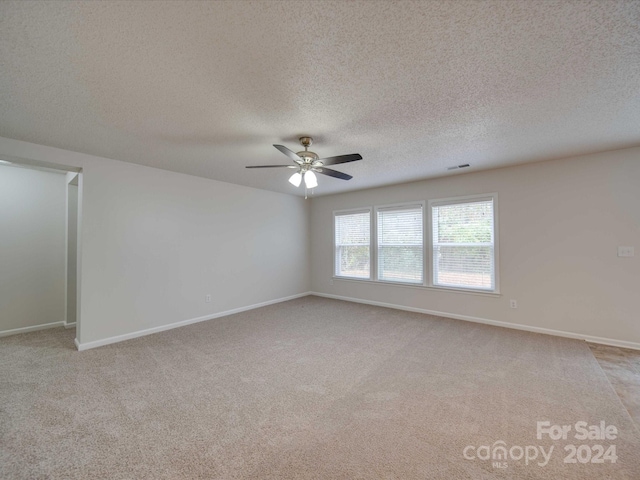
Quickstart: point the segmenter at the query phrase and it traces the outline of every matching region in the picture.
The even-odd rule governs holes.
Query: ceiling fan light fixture
[[[305,185],[309,190],[318,186],[317,178],[314,172],[313,172],[309,170],[305,173],[304,177]]]
[[[296,172],[289,178],[289,182],[296,187],[299,187],[301,183],[302,179],[302,176],[300,172]]]

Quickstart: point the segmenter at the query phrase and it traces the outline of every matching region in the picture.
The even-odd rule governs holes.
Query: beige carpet
[[[73,331],[51,330],[0,339],[0,478],[218,479],[253,478],[292,479],[489,479],[493,478],[544,479],[640,479],[640,436],[591,353],[583,342],[319,298],[308,297],[85,352],[73,350]],[[570,431],[568,440],[536,439],[536,421],[564,425],[580,422],[613,425],[620,431],[616,440],[576,441]],[[462,451],[483,453],[478,447],[502,440],[516,458],[520,447],[555,447],[548,464],[540,467],[541,455],[527,466],[524,459],[506,459],[506,469],[493,466],[491,460],[465,459]],[[564,464],[566,444],[602,445],[616,445],[618,462]]]

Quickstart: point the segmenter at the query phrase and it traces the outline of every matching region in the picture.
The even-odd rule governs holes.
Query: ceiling
[[[289,169],[246,170],[245,165],[288,163],[288,159],[270,145],[280,142],[297,152],[297,137],[306,133],[316,139],[312,149],[322,157],[359,152],[365,160],[334,167],[355,177],[349,182],[321,175],[314,196],[453,174],[445,169],[451,165],[472,164],[465,172],[640,145],[640,1],[376,1],[91,2],[16,2],[3,0],[0,5],[0,135],[31,142],[279,192],[305,194],[288,183]]]

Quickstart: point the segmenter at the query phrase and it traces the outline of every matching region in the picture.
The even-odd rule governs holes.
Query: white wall
[[[65,293],[65,247],[66,183],[64,174],[0,165],[0,332],[64,321]]]
[[[28,143],[0,137],[0,154],[83,168],[80,190],[80,207],[82,211],[80,257],[80,329],[77,333],[81,345],[106,339],[303,293],[309,291],[309,272],[308,203],[301,198],[224,183]],[[205,303],[205,294],[212,294],[212,303]]]
[[[66,179],[67,187],[67,255],[67,278],[66,317],[65,321],[67,325],[76,324],[77,314],[77,260],[78,212],[78,186],[68,182],[78,176],[68,172]]]
[[[640,349],[640,147],[598,154],[454,176],[313,199],[311,219],[312,271],[311,288],[316,292],[446,313],[635,343]],[[332,286],[332,210],[492,192],[499,192],[500,283],[502,296],[496,297],[454,293],[423,288],[411,288],[335,279]],[[635,246],[636,256],[632,258],[617,258],[617,246]],[[509,299],[517,299],[519,309],[509,309]]]

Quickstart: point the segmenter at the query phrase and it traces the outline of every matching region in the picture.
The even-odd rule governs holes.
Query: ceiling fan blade
[[[282,145],[278,145],[274,144],[273,146],[288,157],[295,162],[299,164],[303,162],[303,159],[300,157],[294,152],[286,147]]]
[[[324,165],[332,165],[345,163],[355,161],[361,160],[362,156],[359,154],[350,154],[346,155],[343,155],[331,157],[324,158],[317,160]]]
[[[297,169],[300,167],[293,165],[263,165],[261,166],[247,166],[244,168],[292,168]]]
[[[316,167],[312,168],[312,170],[318,173],[326,175],[345,180],[349,180],[354,177],[352,177],[352,176],[338,171],[323,167]]]

